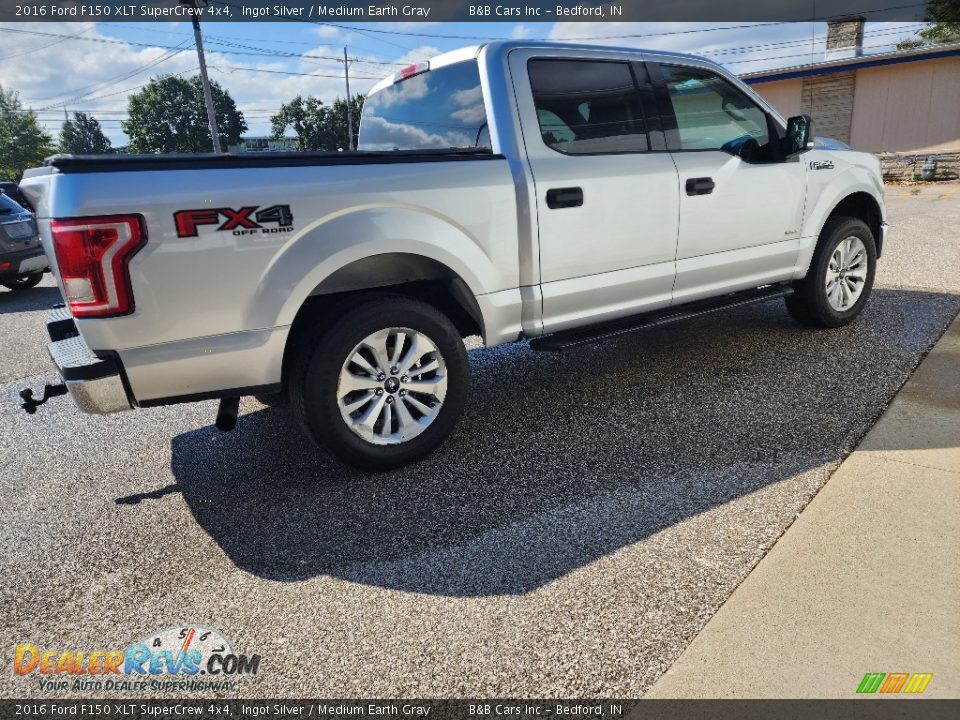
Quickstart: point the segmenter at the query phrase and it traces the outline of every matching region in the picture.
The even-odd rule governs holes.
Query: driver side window
[[[725,150],[751,161],[762,161],[772,159],[773,146],[770,141],[766,114],[746,95],[720,76],[701,68],[664,65],[660,65],[677,121],[681,150]]]

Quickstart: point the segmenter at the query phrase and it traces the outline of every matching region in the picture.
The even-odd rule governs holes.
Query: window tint
[[[712,149],[737,150],[740,145],[749,144],[754,155],[769,150],[769,137],[766,116],[762,110],[742,92],[724,79],[714,73],[696,68],[662,65],[661,69],[667,86],[677,120],[681,146],[683,150]]]
[[[645,152],[649,147],[638,94],[629,63],[582,60],[530,60],[528,68],[543,143],[560,152],[570,154],[596,154],[622,152]]]
[[[476,61],[468,61],[428,71],[398,82],[368,96],[364,104],[358,144],[360,150],[401,150],[491,147],[486,115],[478,68]]]

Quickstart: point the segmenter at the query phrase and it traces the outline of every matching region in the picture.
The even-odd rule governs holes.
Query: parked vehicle
[[[0,193],[0,284],[14,291],[32,288],[40,282],[45,271],[49,270],[49,264],[40,241],[36,222],[32,214],[22,207],[6,194]]]
[[[353,465],[378,471],[418,460],[444,442],[464,407],[470,377],[463,337],[480,334],[488,347],[529,337],[531,349],[555,351],[740,304],[785,297],[788,311],[805,326],[836,327],[853,321],[868,300],[886,229],[879,162],[870,154],[814,147],[812,121],[806,115],[783,120],[769,104],[722,68],[701,58],[671,53],[514,41],[465,48],[404,69],[374,87],[364,104],[358,153],[53,158],[27,174],[21,187],[35,206],[67,305],[49,320],[51,356],[81,409],[100,413],[220,397],[219,427],[232,428],[241,395],[283,391],[306,434]],[[38,404],[27,390],[24,405],[31,412]]]
[[[30,210],[29,205],[24,196],[20,191],[18,184],[12,181],[0,181],[0,194],[8,196],[11,199],[25,209]]]

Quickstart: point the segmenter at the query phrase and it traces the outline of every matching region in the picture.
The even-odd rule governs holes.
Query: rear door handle
[[[702,177],[700,178],[691,178],[686,180],[686,194],[692,196],[710,194],[716,186],[711,177]]]
[[[570,188],[557,188],[548,190],[546,197],[548,208],[555,209],[569,207],[578,207],[583,205],[583,190],[579,187],[572,187]]]

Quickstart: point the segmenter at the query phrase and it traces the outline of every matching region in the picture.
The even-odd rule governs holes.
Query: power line
[[[800,57],[807,57],[813,54],[819,54],[815,51],[809,52],[758,58],[749,58],[724,62],[728,65],[747,63],[752,63]],[[888,47],[891,43],[882,43],[871,45],[863,45],[861,49],[868,49]],[[880,53],[873,53],[875,55]]]
[[[209,35],[205,33],[204,37],[213,43],[223,40],[231,42],[239,41],[251,41],[268,44],[273,43],[278,44],[335,47],[339,47],[343,43],[329,43],[310,40],[289,40],[259,37],[239,36],[230,37],[214,35]],[[150,28],[146,28],[111,22],[108,29],[119,27],[132,30],[183,37],[186,35],[170,30],[162,30]],[[373,49],[351,44],[352,49],[363,51],[379,52]]]
[[[49,43],[16,53],[2,57],[0,57],[0,61],[4,61],[25,55],[35,53],[74,38],[65,35],[65,37],[56,39]],[[84,34],[90,31],[89,29],[74,37],[79,38]]]
[[[182,51],[184,42],[178,46],[167,48],[168,52],[163,54],[158,58],[132,71],[125,71],[104,81],[99,81],[75,88],[59,95],[40,98],[31,98],[33,102],[57,99],[57,104],[69,94],[77,93],[88,88],[96,88],[88,93],[96,92],[107,87],[112,83],[119,82],[135,75],[143,70],[148,69],[168,59],[177,53],[172,54],[168,51]],[[0,31],[7,31],[20,32],[18,29],[0,27]],[[68,99],[69,102],[84,96],[78,96]],[[63,36],[72,39],[79,38],[79,36]],[[80,38],[87,40],[97,40],[94,38]]]
[[[334,56],[315,55],[303,53],[299,54],[266,48],[235,43],[228,41],[219,41],[207,39],[209,44],[218,45],[225,45],[229,47],[234,47],[257,52],[243,52],[229,51],[229,54],[247,54],[273,56],[278,57],[301,58],[342,62],[341,58]],[[390,62],[370,60],[363,61],[368,64],[392,66],[403,66],[409,63],[395,62]]]
[[[698,54],[711,56],[729,54],[737,54],[759,49],[767,49],[780,48],[807,44],[814,45],[816,42],[826,40],[825,34],[808,38],[778,42],[732,47],[709,51],[704,51]],[[926,23],[918,23],[910,26],[893,30],[881,29],[865,32],[864,37],[875,37],[904,34],[913,32],[926,26]]]
[[[209,65],[213,69],[229,68],[233,71],[247,71],[294,76],[333,78],[341,79],[342,75],[338,74],[308,73],[265,69],[239,66],[223,65]],[[354,76],[355,79],[374,80],[380,80],[383,76]]]

